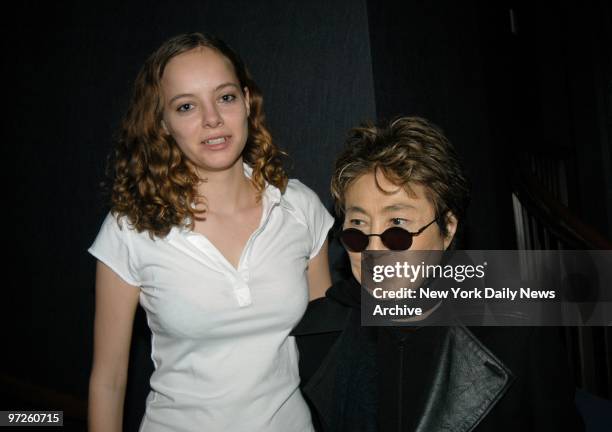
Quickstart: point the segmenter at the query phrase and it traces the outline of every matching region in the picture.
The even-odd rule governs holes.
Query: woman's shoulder
[[[310,188],[299,180],[294,178],[289,179],[286,189],[282,197],[290,203],[299,206],[297,207],[302,207],[309,204],[313,202],[320,202],[318,195]]]
[[[328,216],[328,212],[317,193],[300,181],[296,179],[290,179],[282,198],[283,205],[290,210],[295,212],[299,219],[304,219],[307,221],[314,219],[325,218]]]
[[[116,212],[111,209],[107,213],[102,223],[102,228],[108,230],[116,231],[120,231],[125,233],[129,232],[136,231],[136,230],[128,215]]]
[[[144,240],[143,244],[148,244],[153,237],[145,230],[139,231],[128,215],[109,210],[106,214],[100,226],[98,233],[97,238],[101,239],[106,238],[110,238],[131,245],[135,245],[141,242],[141,239]]]

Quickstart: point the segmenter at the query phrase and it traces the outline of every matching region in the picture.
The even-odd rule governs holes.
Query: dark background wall
[[[314,189],[327,205],[331,205],[328,189],[331,168],[347,130],[364,120],[406,114],[424,115],[442,127],[458,148],[472,178],[474,196],[468,224],[467,244],[471,249],[515,248],[510,190],[518,153],[526,149],[567,154],[572,166],[570,207],[601,233],[612,237],[612,160],[610,146],[612,115],[611,7],[604,1],[555,3],[511,1],[496,2],[436,0],[399,2],[356,0],[292,2],[280,1],[256,2],[71,2],[48,4],[23,2],[4,19],[3,35],[5,186],[10,195],[3,205],[8,234],[5,282],[1,309],[5,333],[0,374],[85,399],[91,358],[95,261],[85,252],[95,237],[107,208],[98,191],[112,137],[125,110],[132,81],[146,56],[171,35],[189,31],[204,31],[216,34],[233,46],[243,57],[263,91],[270,126],[277,143],[292,156],[290,173]],[[134,342],[134,358],[147,359],[146,330],[140,317]],[[147,368],[132,369],[133,380],[146,383]],[[140,390],[134,384],[130,390],[137,401]],[[340,249],[334,245],[331,258],[336,259]]]

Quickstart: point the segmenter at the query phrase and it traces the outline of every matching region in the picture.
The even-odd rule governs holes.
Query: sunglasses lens
[[[398,227],[394,227],[388,229],[381,234],[381,239],[384,245],[390,250],[398,251],[401,250],[406,250],[410,248],[412,244],[412,234],[404,229]]]
[[[359,230],[354,228],[350,228],[342,231],[340,238],[342,242],[346,248],[353,252],[361,252],[367,248],[369,241],[369,237]]]

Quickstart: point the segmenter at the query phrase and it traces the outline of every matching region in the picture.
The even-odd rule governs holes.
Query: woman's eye
[[[391,224],[395,226],[404,225],[408,223],[407,219],[401,218],[392,218],[391,220]]]
[[[236,98],[236,96],[232,94],[228,94],[221,96],[220,101],[226,103],[233,102]]]
[[[189,103],[187,103],[180,105],[177,109],[177,111],[181,112],[185,112],[190,110],[191,108],[192,110],[193,105]]]
[[[351,225],[354,226],[361,226],[365,225],[365,222],[363,220],[355,219],[351,219],[350,222]]]

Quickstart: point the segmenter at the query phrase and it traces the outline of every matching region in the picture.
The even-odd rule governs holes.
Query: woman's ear
[[[451,211],[448,211],[445,215],[446,228],[447,234],[444,240],[444,250],[448,249],[448,248],[452,241],[455,235],[457,229],[458,223],[457,219]]]
[[[170,135],[170,133],[168,129],[164,120],[162,118],[161,122],[161,125],[163,130],[166,135]]]
[[[250,95],[248,87],[245,86],[243,89],[244,99],[245,97],[245,102],[247,117],[251,116],[250,115]]]

